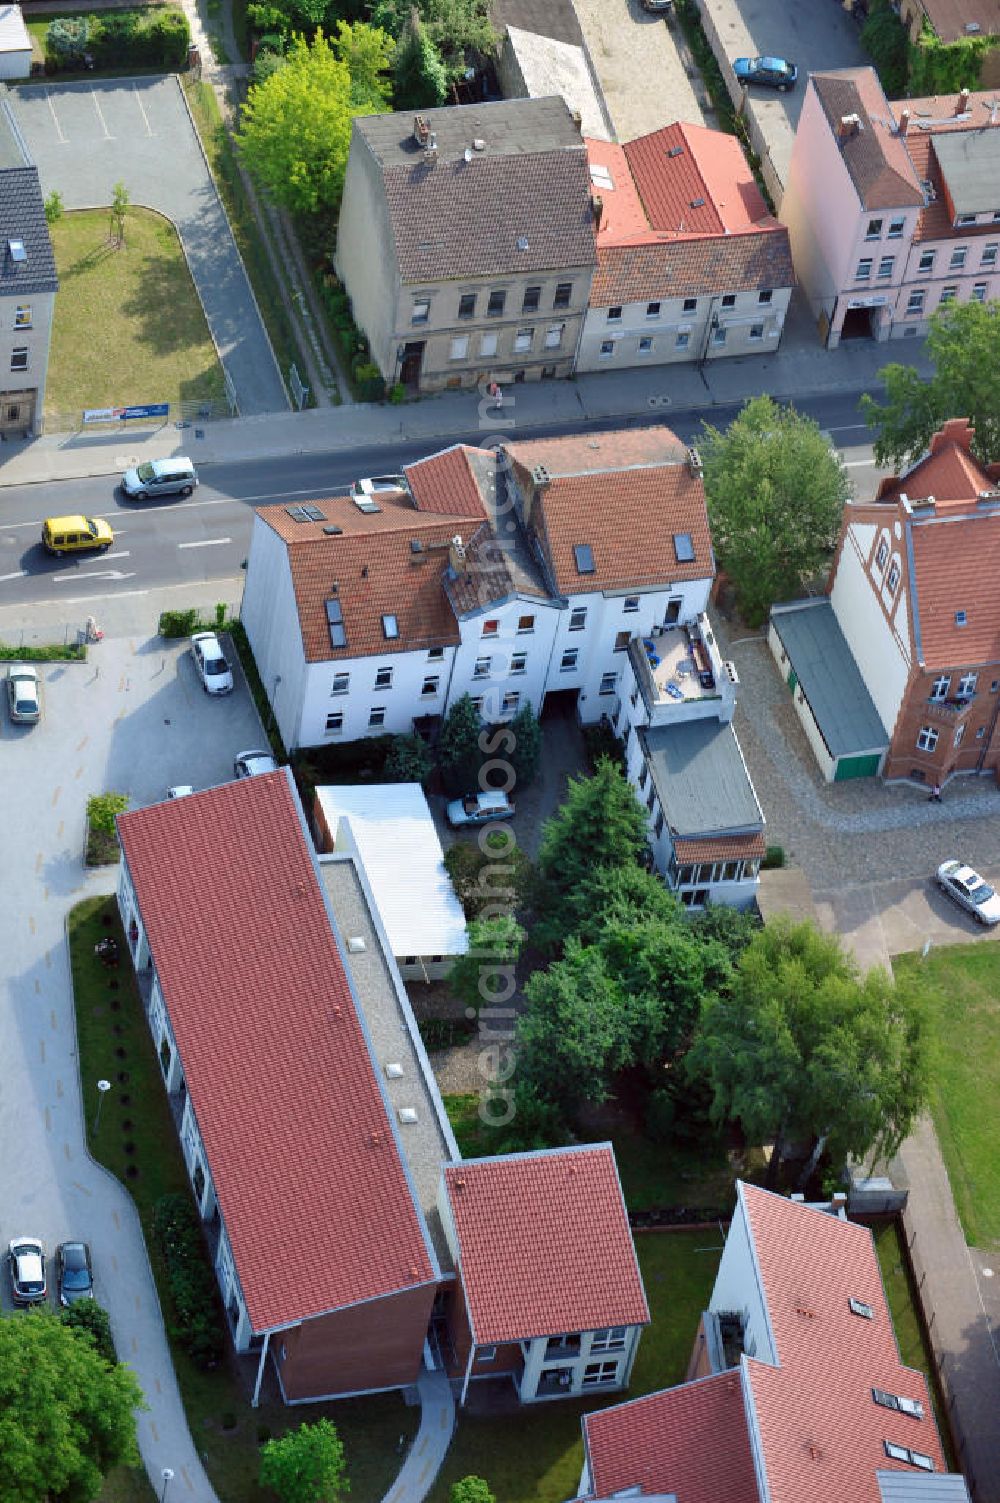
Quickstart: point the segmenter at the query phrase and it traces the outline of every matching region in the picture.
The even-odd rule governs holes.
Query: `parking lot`
[[[35,726],[12,726],[5,706],[0,713],[0,755],[4,771],[4,858],[0,872],[0,907],[6,964],[0,988],[0,1179],[5,1187],[0,1212],[0,1245],[23,1235],[42,1239],[51,1258],[58,1242],[76,1237],[92,1246],[97,1297],[108,1308],[119,1352],[133,1367],[152,1410],[137,1417],[142,1457],[156,1477],[162,1466],[174,1467],[195,1503],[211,1497],[184,1418],[135,1207],[121,1185],[86,1156],[82,1114],[96,1111],[97,1080],[79,1080],[65,924],[67,912],[86,896],[114,891],[117,867],[84,868],[85,803],[92,792],[121,791],[137,806],[161,799],[169,785],[188,782],[200,787],[231,778],[234,754],[263,743],[262,729],[230,645],[236,692],[224,698],[208,698],[198,683],[186,641],[170,642],[141,633],[105,640],[91,648],[87,663],[41,663],[42,720]],[[12,1308],[10,1282],[5,1268],[0,1281],[2,1308]],[[54,1267],[49,1263],[49,1304],[55,1304]]]
[[[110,205],[116,182],[124,181],[132,201],[163,213],[176,227],[222,363],[231,378],[242,416],[287,409],[287,399],[259,312],[176,77],[19,86],[9,92],[14,112],[45,194],[58,189],[66,209]],[[121,402],[156,401],[156,393],[122,392]]]
[[[689,77],[677,45],[679,23],[643,11],[638,0],[575,0],[576,11],[618,140],[623,143],[677,121],[705,124],[706,93],[696,70]]]

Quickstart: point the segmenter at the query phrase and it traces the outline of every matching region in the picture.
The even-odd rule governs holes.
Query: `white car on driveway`
[[[274,758],[269,752],[254,749],[241,752],[236,756],[234,763],[234,772],[237,779],[243,779],[275,771],[278,765]]]
[[[942,890],[983,925],[990,926],[1000,923],[1000,895],[972,868],[955,859],[951,859],[941,864],[937,871],[937,881]]]
[[[38,671],[30,665],[11,664],[7,674],[7,686],[10,720],[15,723],[31,724],[40,721],[40,703]]]
[[[8,1257],[14,1302],[20,1306],[42,1302],[47,1298],[46,1261],[43,1244],[39,1239],[28,1237],[16,1237],[9,1242]]]
[[[194,663],[206,693],[213,695],[221,695],[231,692],[234,687],[233,675],[215,632],[206,632],[195,633],[191,639],[191,649]]]

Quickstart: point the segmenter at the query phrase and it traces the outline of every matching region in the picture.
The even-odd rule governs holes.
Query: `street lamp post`
[[[96,1136],[99,1126],[103,1101],[106,1094],[111,1088],[111,1082],[106,1079],[99,1079],[97,1082],[98,1100],[93,1129],[94,1136]]]
[[[161,1472],[161,1476],[163,1481],[163,1486],[160,1497],[160,1503],[164,1503],[170,1481],[174,1478],[174,1473],[172,1469],[168,1467],[164,1467]]]

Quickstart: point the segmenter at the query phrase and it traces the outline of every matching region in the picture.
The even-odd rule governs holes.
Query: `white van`
[[[122,479],[122,490],[129,499],[140,501],[173,493],[189,496],[199,482],[192,460],[184,455],[170,458],[148,461],[126,471]]]

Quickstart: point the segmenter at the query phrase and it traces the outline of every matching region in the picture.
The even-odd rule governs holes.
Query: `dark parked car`
[[[750,58],[742,57],[735,60],[733,66],[737,80],[744,84],[758,84],[784,91],[790,90],[797,81],[797,68],[795,64],[781,58],[773,57],[764,57]]]
[[[664,15],[673,11],[674,0],[640,0],[641,5],[644,10],[650,13],[660,15]]]
[[[58,1288],[60,1304],[68,1306],[80,1300],[93,1297],[93,1280],[90,1248],[85,1242],[71,1241],[60,1244],[57,1250]]]

